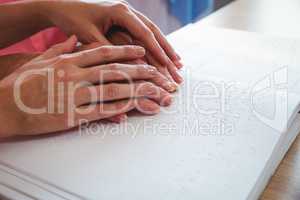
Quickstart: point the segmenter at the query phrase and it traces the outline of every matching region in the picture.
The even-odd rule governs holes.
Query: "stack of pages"
[[[61,134],[10,141],[0,142],[0,195],[9,199],[39,199],[60,200],[65,199],[122,200],[151,200],[155,199],[172,200],[180,199],[193,200],[205,199],[214,200],[248,200],[257,199],[300,130],[300,116],[298,116],[300,97],[300,40],[293,39],[277,38],[251,33],[207,27],[203,28],[191,25],[169,36],[169,39],[182,56],[186,65],[182,72],[185,78],[184,84],[174,96],[174,104],[168,108],[164,108],[158,116],[132,116],[127,123],[117,124],[97,123],[79,130]]]

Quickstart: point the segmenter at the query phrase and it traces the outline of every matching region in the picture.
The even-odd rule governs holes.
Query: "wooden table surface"
[[[207,25],[228,28],[243,30],[287,37],[296,37],[300,39],[300,0],[237,0],[197,23],[198,26],[202,26]],[[300,200],[300,135],[298,137],[292,146],[269,183],[263,194],[261,196],[260,200]]]

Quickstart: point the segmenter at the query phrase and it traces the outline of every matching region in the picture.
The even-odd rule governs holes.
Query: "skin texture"
[[[40,55],[41,54],[35,53],[29,54],[24,54],[20,53],[20,54],[9,55],[3,56],[0,57],[0,80],[1,80],[7,76],[12,73],[26,63]]]
[[[0,5],[0,28],[2,28],[0,46],[4,47],[27,37],[47,27],[57,26],[69,35],[76,34],[83,46],[76,48],[77,38],[73,37],[66,42],[56,46],[41,55],[28,54],[24,55],[14,55],[0,58],[1,69],[0,78],[0,108],[1,112],[0,119],[6,125],[0,128],[0,137],[7,137],[20,134],[31,135],[53,132],[68,129],[78,125],[80,117],[90,121],[105,119],[116,122],[126,120],[128,111],[136,109],[146,114],[156,114],[159,110],[159,106],[165,106],[171,104],[171,95],[167,92],[174,92],[178,87],[175,82],[179,83],[183,80],[176,70],[181,68],[180,58],[175,52],[157,27],[147,18],[132,8],[125,2],[109,2],[103,1],[97,4],[83,3],[79,1],[27,1],[16,3]],[[39,115],[31,115],[20,110],[15,104],[12,90],[15,82],[22,73],[34,69],[51,69],[58,74],[63,70],[64,77],[55,76],[56,86],[61,83],[89,81],[93,84],[84,84],[73,94],[64,93],[66,99],[73,95],[75,115],[74,124],[65,123],[69,115],[69,110]],[[45,91],[45,80],[36,75],[26,79],[26,83],[21,88],[22,93],[21,100],[31,107],[43,107],[47,102],[45,95],[50,91]],[[138,45],[144,47],[143,55],[132,57],[132,51],[127,49],[133,47],[123,46],[127,50],[120,51],[121,46],[113,48],[105,45]],[[92,112],[83,116],[78,113],[91,104],[96,105],[96,109]],[[95,99],[87,98],[90,89],[97,91]],[[100,78],[93,74],[100,73],[100,69],[111,72]],[[134,82],[122,83],[124,74],[132,78]],[[126,52],[123,58],[115,57],[117,53]],[[53,95],[56,99],[63,95],[58,92]],[[48,123],[53,122],[56,126],[49,128]],[[70,106],[70,102],[63,102],[64,107]],[[90,71],[86,68],[95,68]],[[59,110],[59,105],[54,109]],[[54,102],[55,105],[62,102]],[[77,80],[78,76],[83,78]],[[11,23],[6,23],[8,19]],[[148,63],[156,67],[149,66]],[[104,80],[105,85],[101,85]]]
[[[20,68],[20,67],[34,58],[40,56],[40,54],[37,53],[33,54],[20,54],[4,56],[0,57],[0,64],[1,68],[0,75],[0,79],[4,78],[11,73],[16,69]],[[110,43],[114,45],[130,45],[134,44],[131,35],[126,30],[119,28],[113,28],[106,36]],[[164,85],[164,89],[171,93],[177,90],[178,85],[171,81],[166,77],[170,77],[170,75],[164,67],[157,65],[157,69],[162,73],[158,75],[158,77],[153,78],[152,82],[157,83],[157,85]],[[96,42],[91,44],[81,46],[76,48],[75,52],[97,48],[103,46],[101,43]],[[108,118],[107,120],[112,122],[119,123],[123,121],[126,121],[128,117],[126,113],[124,113]],[[144,59],[138,59],[127,63],[136,64],[147,64],[146,58],[142,58]]]
[[[167,68],[172,77],[177,83],[181,83],[182,79],[176,69],[181,67],[180,58],[173,49],[159,29],[153,22],[143,15],[129,6],[125,1],[102,1],[98,3],[87,3],[79,1],[75,1],[69,0],[65,1],[53,0],[49,1],[45,0],[35,1],[22,1],[14,3],[0,5],[0,29],[3,30],[0,34],[0,48],[21,40],[47,27],[56,26],[69,35],[76,35],[81,43],[88,44],[97,42],[103,45],[107,45],[111,44],[105,36],[114,26],[118,26],[128,31],[133,39],[134,43],[144,47],[147,51],[147,57],[151,64],[155,61],[160,65]],[[10,23],[5,22],[10,21]]]
[[[135,41],[133,37],[131,36],[129,32],[119,27],[114,27],[111,31],[107,37],[112,44],[117,45],[139,45],[139,42]],[[183,81],[181,77],[182,76],[179,76],[176,69],[175,68],[175,72],[171,67],[169,70],[163,66],[152,56],[148,53],[143,59],[140,59],[135,62],[140,63],[148,63],[151,65],[156,66],[159,71],[168,79],[172,81],[173,80],[175,79],[179,83]],[[173,86],[171,90],[167,90],[170,92],[174,92],[177,89],[178,85],[174,82],[173,81]],[[178,65],[178,68],[181,68],[182,64]],[[95,43],[94,46],[97,46],[98,43]]]
[[[147,65],[120,64],[118,61],[127,61],[139,59],[144,56],[145,52],[143,48],[136,46],[104,46],[90,50],[72,53],[75,49],[77,38],[73,36],[63,43],[55,46],[18,69],[5,78],[0,83],[0,111],[1,109],[0,118],[4,125],[0,129],[0,137],[7,137],[21,134],[24,135],[32,135],[55,132],[72,128],[79,125],[81,119],[92,121],[109,118],[136,109],[145,114],[156,114],[159,110],[159,106],[168,106],[171,102],[171,95],[165,90],[149,81],[160,75],[155,67]],[[53,93],[51,93],[53,98],[53,112],[46,112],[39,114],[33,114],[23,111],[16,103],[14,99],[13,90],[17,80],[24,72],[41,70],[45,72],[45,69],[53,71],[54,77]],[[20,98],[25,105],[31,108],[40,108],[45,107],[48,103],[49,88],[44,86],[48,83],[46,77],[34,74],[25,78],[21,85],[20,89],[21,93]],[[56,90],[61,83],[65,84],[74,83],[79,86],[71,96],[66,90]],[[128,80],[123,76],[123,72],[133,80],[133,82],[120,83],[119,81]],[[90,95],[90,90],[94,91],[94,95]],[[95,76],[102,73],[106,76]],[[70,113],[74,114],[70,119]],[[71,118],[72,123],[68,123]],[[67,109],[71,105],[71,109]],[[88,113],[86,109],[90,109]]]

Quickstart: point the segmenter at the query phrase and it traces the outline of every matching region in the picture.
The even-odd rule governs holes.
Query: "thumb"
[[[107,35],[110,42],[114,44],[115,45],[126,45],[133,44],[133,41],[130,35],[124,32],[114,32],[112,33],[108,35]]]
[[[88,44],[95,43],[95,42],[101,45],[101,46],[106,45],[112,45],[110,41],[104,36],[94,24],[86,24],[85,27],[82,27],[82,30],[84,30],[83,34],[80,34],[79,37],[80,42],[81,42],[84,44]]]
[[[78,41],[76,36],[74,35],[70,37],[65,41],[63,42],[53,46],[45,52],[40,56],[35,59],[35,61],[42,60],[50,59],[59,55],[68,53],[72,53],[76,47],[77,41]]]

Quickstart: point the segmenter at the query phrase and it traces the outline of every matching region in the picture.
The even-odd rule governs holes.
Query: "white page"
[[[203,29],[203,33],[191,30],[183,31],[171,36],[171,40],[183,56],[188,68],[183,71],[186,81],[174,98],[174,104],[157,116],[132,116],[127,123],[121,125],[99,124],[97,132],[76,132],[13,142],[3,142],[0,146],[0,171],[10,171],[10,176],[6,178],[0,177],[1,181],[5,180],[9,185],[15,185],[17,176],[27,182],[28,186],[19,186],[23,190],[31,191],[36,187],[49,193],[42,199],[53,199],[53,194],[59,199],[120,199],[167,199],[221,199],[236,200],[247,199],[256,186],[261,181],[264,171],[283,139],[288,120],[298,106],[299,96],[290,91],[296,91],[297,84],[289,84],[290,90],[285,90],[284,84],[276,89],[275,98],[269,90],[254,96],[252,104],[250,100],[251,94],[266,84],[256,84],[272,73],[275,77],[276,83],[285,83],[286,71],[282,66],[292,66],[293,73],[298,73],[296,66],[298,59],[293,57],[292,49],[300,50],[289,40],[281,39],[276,48],[269,47],[278,39],[214,29]],[[226,35],[230,48],[226,44],[214,43],[212,41],[224,41],[218,37]],[[290,53],[282,53],[286,48]],[[247,49],[241,48],[247,43]],[[275,113],[273,107],[278,107]],[[228,88],[224,93],[223,87]],[[238,41],[235,36],[241,37]],[[36,196],[40,195],[37,189]]]

